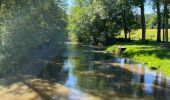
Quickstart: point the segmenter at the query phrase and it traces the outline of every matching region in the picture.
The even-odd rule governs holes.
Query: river
[[[65,43],[64,45],[60,45],[61,50],[55,52],[55,47],[52,54],[48,59],[42,57],[43,59],[36,58],[36,63],[38,62],[38,64],[32,64],[35,63],[35,59],[31,64],[25,64],[22,61],[22,67],[15,67],[10,75],[5,74],[0,76],[0,94],[1,100],[138,100],[170,100],[170,77],[167,77],[161,72],[148,69],[146,65],[139,64],[132,61],[128,59],[119,57],[114,57],[107,53],[101,52],[97,49],[90,47],[83,46],[69,43]]]

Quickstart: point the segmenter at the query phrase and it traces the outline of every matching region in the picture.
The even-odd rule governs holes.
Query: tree
[[[121,16],[122,17],[118,16],[121,18],[122,22],[120,24],[122,23],[122,25],[121,25],[124,31],[125,39],[126,41],[127,39],[127,34],[129,34],[129,40],[130,38],[130,32],[133,31],[131,30],[137,28],[138,27],[137,23],[138,25],[138,21],[135,19],[137,19],[135,15],[133,10],[134,6],[133,4],[133,0],[118,0],[117,3],[117,7],[120,7],[118,8]]]
[[[160,42],[161,40],[161,13],[160,9],[161,5],[161,0],[154,0],[153,3],[154,1],[154,6],[156,6],[157,14],[157,41]]]
[[[141,21],[142,35],[142,43],[145,43],[146,32],[146,28],[145,17],[145,0],[134,0],[133,4],[138,7],[140,8],[141,12],[140,11],[141,15]]]
[[[146,27],[152,29],[157,27],[157,15],[155,14],[145,14],[146,22]]]
[[[70,32],[68,33],[72,34],[76,33],[76,37],[77,37],[79,42],[88,43],[95,45],[102,44],[108,44],[114,37],[114,35],[120,31],[121,27],[117,24],[120,20],[120,16],[118,12],[115,1],[96,0],[91,0],[93,1],[87,0],[77,0],[75,4],[76,5],[71,8],[71,11],[69,15],[69,24],[68,28]],[[118,14],[119,16],[117,16]]]
[[[130,15],[131,10],[131,6],[127,0],[119,0],[118,2],[117,0],[118,6],[119,7],[121,8],[119,8],[120,10],[122,21],[122,26],[124,31],[125,41],[127,41],[128,27],[128,23],[129,25],[128,20],[128,15]]]
[[[169,0],[163,0],[164,10],[164,20],[165,34],[165,42],[168,43],[168,21],[169,15],[168,6],[170,2]]]
[[[23,55],[31,51],[35,51],[39,47],[45,46],[43,45],[47,43],[62,41],[61,42],[65,39],[61,38],[64,37],[66,32],[66,30],[65,29],[67,25],[66,20],[67,22],[67,17],[66,12],[60,1],[56,0],[27,0],[23,2],[23,0],[1,0],[0,17],[0,36],[2,43],[0,44],[2,48],[0,48],[0,56],[3,55],[3,62],[1,58],[0,61],[4,63],[5,61],[9,63],[13,60],[21,59],[21,57],[25,57]]]
[[[145,9],[144,8],[145,4],[145,0],[140,0],[140,4],[141,14],[141,19],[142,33],[142,42],[145,43],[146,30],[145,17],[145,11],[144,13]]]

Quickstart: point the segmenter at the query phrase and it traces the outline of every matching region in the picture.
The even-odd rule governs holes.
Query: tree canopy
[[[0,60],[2,60],[8,58],[15,58],[31,50],[31,51],[35,50],[38,46],[42,46],[46,43],[48,43],[52,41],[63,41],[63,38],[65,34],[66,36],[66,31],[65,29],[67,25],[67,18],[65,5],[66,1],[54,0],[1,0],[0,5],[1,6],[0,11],[0,48],[1,56],[0,54],[1,59]]]
[[[118,35],[123,29],[124,33],[125,39],[126,41],[128,38],[127,34],[129,34],[129,40],[130,38],[130,33],[135,29],[142,29],[142,42],[145,43],[145,40],[146,28],[156,28],[158,29],[157,34],[157,41],[160,41],[161,35],[161,28],[166,28],[167,31],[166,25],[168,26],[167,18],[168,19],[169,19],[168,14],[169,16],[169,2],[165,0],[164,1],[160,0],[153,0],[149,5],[153,5],[153,9],[156,9],[156,14],[148,15],[144,13],[145,5],[148,5],[148,2],[150,2],[149,0],[75,0],[73,5],[69,13],[69,24],[68,29],[70,34],[70,38],[74,38],[74,40],[77,39],[77,41],[95,45],[102,44],[109,44],[109,43],[114,41],[114,36]],[[163,26],[163,20],[166,20],[165,26]],[[136,10],[137,9],[141,10],[140,11],[140,12]],[[163,9],[160,7],[164,6],[165,5]],[[165,17],[160,17],[163,16]]]

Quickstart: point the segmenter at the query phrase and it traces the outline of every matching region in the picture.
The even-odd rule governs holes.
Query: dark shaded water
[[[170,78],[166,77],[158,71],[154,71],[150,70],[144,65],[135,63],[127,59],[121,58],[115,58],[107,54],[100,52],[95,49],[83,46],[76,45],[70,44],[66,44],[62,50],[58,53],[56,53],[56,56],[49,59],[44,60],[40,63],[35,65],[31,67],[28,67],[21,71],[18,69],[15,74],[17,73],[17,81],[22,82],[30,88],[35,92],[38,93],[41,98],[38,99],[42,99],[67,100],[122,100],[133,100],[139,99],[144,100],[142,99],[149,100],[170,100]],[[6,78],[2,78],[2,79],[10,81],[11,84],[18,83],[16,82],[11,83],[12,79]],[[35,79],[34,80],[38,79],[39,84],[33,81],[27,81]],[[44,85],[45,82],[48,85]],[[45,89],[46,87],[51,89]],[[56,85],[58,86],[56,90]],[[38,100],[37,98],[33,99]]]

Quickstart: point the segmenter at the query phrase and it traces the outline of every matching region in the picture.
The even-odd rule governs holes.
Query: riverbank
[[[116,51],[117,53],[118,46],[121,46],[127,49],[122,53],[123,57],[126,57],[141,63],[146,64],[149,68],[153,69],[157,69],[165,73],[165,75],[170,76],[170,48],[164,47],[160,44],[158,43],[154,43],[145,45],[141,44],[132,44],[128,43],[130,44],[117,44],[110,46],[106,47],[106,51],[112,53],[114,52],[112,51]]]

